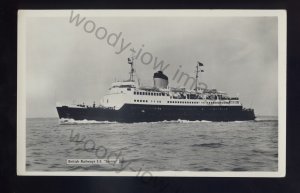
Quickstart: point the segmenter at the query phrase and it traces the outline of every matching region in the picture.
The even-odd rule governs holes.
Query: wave
[[[150,124],[165,123],[196,123],[211,122],[213,121],[203,120],[194,120],[196,121],[184,120],[179,119],[177,120],[166,120],[162,121],[150,122],[134,122],[134,124]]]
[[[218,148],[224,146],[224,144],[222,143],[204,143],[200,144],[194,144],[191,146],[196,147],[205,147],[214,148]]]
[[[162,121],[164,123],[196,123],[207,122],[211,122],[213,121],[203,120],[194,120],[196,121],[185,120],[177,119],[179,120],[169,121],[166,120]]]
[[[267,119],[259,118],[255,118],[255,121],[258,122],[267,122],[274,121],[278,121],[278,119]]]
[[[114,124],[119,122],[102,121],[90,120],[83,119],[85,120],[77,120],[71,119],[61,118],[63,119],[59,119],[59,123],[62,125],[67,124],[65,125],[70,124]]]

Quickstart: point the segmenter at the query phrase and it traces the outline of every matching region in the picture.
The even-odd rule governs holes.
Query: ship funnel
[[[165,74],[164,75],[162,71],[157,71],[159,72],[154,73],[153,77],[154,83],[154,87],[157,88],[166,89],[168,86],[168,78]]]

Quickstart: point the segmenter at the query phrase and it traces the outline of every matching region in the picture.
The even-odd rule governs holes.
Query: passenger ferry
[[[196,84],[195,89],[189,90],[182,88],[175,88],[169,87],[169,81],[167,76],[161,70],[153,74],[153,87],[141,87],[134,77],[135,71],[133,64],[133,57],[127,60],[131,67],[129,80],[113,82],[108,92],[101,100],[98,105],[94,104],[89,106],[84,104],[70,105],[58,105],[56,106],[60,120],[86,120],[99,121],[122,122],[130,123],[135,122],[154,122],[161,121],[184,120],[194,121],[198,120],[217,121],[232,121],[255,120],[254,110],[244,108],[240,102],[238,97],[231,97],[226,94],[215,89],[202,89],[198,87],[198,73],[204,70],[199,70],[203,64],[199,62],[196,67]]]

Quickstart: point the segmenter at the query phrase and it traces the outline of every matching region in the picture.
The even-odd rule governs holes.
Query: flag
[[[131,58],[128,58],[128,63],[131,64],[133,63]]]
[[[203,64],[198,61],[198,65],[201,66],[203,66]]]

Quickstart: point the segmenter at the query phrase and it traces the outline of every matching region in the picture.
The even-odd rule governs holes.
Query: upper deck
[[[192,106],[240,106],[239,97],[229,97],[225,92],[219,92],[215,89],[211,90],[201,90],[197,91],[197,92],[193,90],[189,91],[187,90],[174,88],[160,89],[148,87],[138,87],[135,82],[129,81],[123,82],[117,82],[113,83],[109,90],[108,94],[104,96],[100,103],[102,106],[116,108],[116,109],[120,108],[125,104],[135,104],[158,105],[169,105]]]

